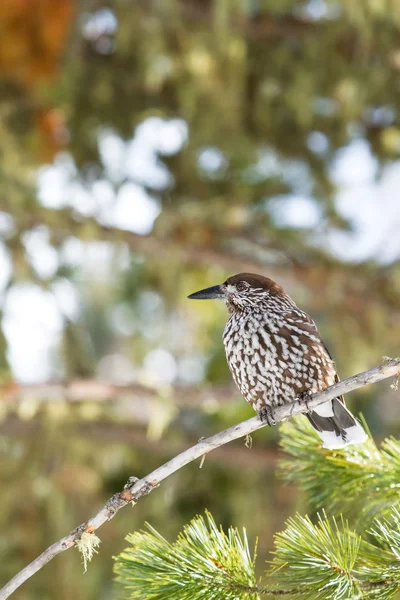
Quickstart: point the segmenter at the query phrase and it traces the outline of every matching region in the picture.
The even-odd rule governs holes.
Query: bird
[[[261,420],[269,425],[274,425],[273,408],[292,403],[297,399],[304,402],[307,409],[306,415],[313,428],[321,438],[323,447],[333,450],[351,444],[364,443],[368,436],[360,423],[346,407],[343,396],[339,396],[308,411],[307,398],[310,394],[321,391],[339,380],[335,364],[322,339],[314,321],[307,313],[301,310],[278,283],[261,275],[250,273],[240,273],[228,278],[224,283],[201,290],[190,295],[188,299],[220,299],[225,301],[229,315],[223,334],[223,340],[227,361],[234,380],[242,395],[258,414]]]

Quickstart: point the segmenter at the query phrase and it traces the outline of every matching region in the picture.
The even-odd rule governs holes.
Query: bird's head
[[[188,296],[189,299],[221,299],[225,301],[230,312],[245,310],[247,308],[256,307],[266,303],[273,297],[287,297],[282,287],[272,280],[260,275],[248,273],[240,273],[227,279],[224,283],[201,290]]]

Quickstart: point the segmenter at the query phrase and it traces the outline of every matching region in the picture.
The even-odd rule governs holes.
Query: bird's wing
[[[288,326],[283,326],[280,331],[280,335],[297,335],[302,343],[308,346],[310,354],[313,354],[314,348],[320,346],[323,351],[331,362],[335,369],[334,380],[335,383],[341,380],[340,379],[336,370],[336,365],[326,345],[322,339],[319,331],[313,319],[307,313],[297,308],[285,313],[285,321]],[[342,395],[337,398],[344,404],[346,404]]]

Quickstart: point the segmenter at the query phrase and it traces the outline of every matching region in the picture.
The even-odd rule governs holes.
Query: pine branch
[[[392,597],[400,588],[400,513],[394,510],[390,518],[375,522],[375,528],[371,531],[372,541],[363,538],[350,528],[342,517],[338,521],[320,514],[315,525],[309,518],[298,515],[288,520],[286,530],[276,535],[274,557],[271,568],[265,574],[265,586],[255,578],[255,553],[251,556],[245,530],[241,534],[231,526],[227,534],[217,527],[209,512],[205,521],[201,516],[192,520],[172,545],[147,523],[148,531],[136,532],[126,538],[131,545],[116,558],[115,569],[117,580],[123,587],[129,600],[165,600],[170,597],[176,600],[257,600],[262,596],[285,596],[293,600],[345,600],[363,598],[385,600]]]
[[[5,600],[25,581],[33,575],[58,554],[76,545],[83,533],[92,533],[113,517],[118,510],[130,503],[134,503],[157,487],[164,479],[191,462],[205,455],[212,450],[234,440],[249,434],[265,426],[256,416],[204,440],[178,455],[142,479],[132,478],[121,492],[115,494],[97,514],[71,532],[66,536],[51,546],[7,583],[0,591],[0,600]],[[308,400],[309,410],[339,395],[345,394],[370,383],[380,381],[400,374],[400,359],[388,359],[384,364],[339,382],[321,392],[312,395]],[[276,422],[281,421],[302,413],[305,405],[300,401],[296,401],[291,404],[283,405],[274,409],[272,416]]]
[[[179,535],[175,543],[171,544],[147,523],[148,531],[141,531],[127,536],[127,541],[132,545],[116,557],[115,570],[118,582],[122,584],[132,600],[164,600],[169,597],[181,600],[213,600],[218,597],[228,600],[235,600],[239,597],[248,600],[255,600],[259,597],[255,572],[255,549],[251,556],[245,530],[241,536],[237,529],[229,528],[227,535],[216,524],[210,513],[206,513],[206,521],[201,515],[192,520]]]
[[[334,519],[319,515],[317,524],[313,524],[309,518],[298,515],[288,521],[286,530],[276,536],[274,557],[271,570],[266,576],[275,581],[262,591],[274,594],[285,595],[295,600],[340,600],[362,598],[374,598],[382,600],[392,597],[400,588],[400,514],[394,510],[389,519],[375,521],[375,528],[371,531],[372,541],[364,539],[349,527],[348,523],[341,517],[339,523]]]
[[[280,473],[283,478],[292,482],[305,491],[311,508],[315,510],[324,509],[333,514],[345,513],[352,517],[355,522],[361,524],[365,527],[366,521],[370,521],[378,514],[383,516],[392,512],[392,506],[400,504],[399,492],[400,462],[400,442],[392,438],[384,440],[379,450],[371,437],[363,445],[350,445],[333,453],[321,447],[318,437],[306,420],[297,418],[281,425],[281,446],[291,458],[280,460]]]
[[[289,586],[293,588],[291,596],[295,598],[312,598],[316,600],[326,600],[330,598],[344,599],[351,598],[361,593],[361,587],[353,572],[360,548],[361,538],[349,529],[347,523],[341,522],[341,528],[336,521],[319,518],[317,525],[313,524],[309,518],[298,515],[288,521],[286,530],[276,536],[276,547],[272,575],[276,575],[276,589],[284,589]]]

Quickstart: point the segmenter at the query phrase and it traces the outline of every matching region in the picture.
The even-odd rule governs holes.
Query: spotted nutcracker
[[[308,394],[320,391],[338,381],[335,364],[321,339],[316,325],[308,314],[300,310],[279,284],[270,279],[256,274],[242,273],[229,278],[222,284],[199,291],[189,296],[190,299],[212,299],[217,298],[225,300],[230,316],[225,327],[223,338],[227,360],[235,382],[244,398],[250,403],[261,419],[269,425],[274,425],[271,409],[282,404],[291,403],[297,398],[304,399]],[[332,449],[340,448],[348,444],[363,443],[368,437],[361,425],[345,406],[344,399],[340,396],[317,407],[306,415],[322,440],[324,447]]]

